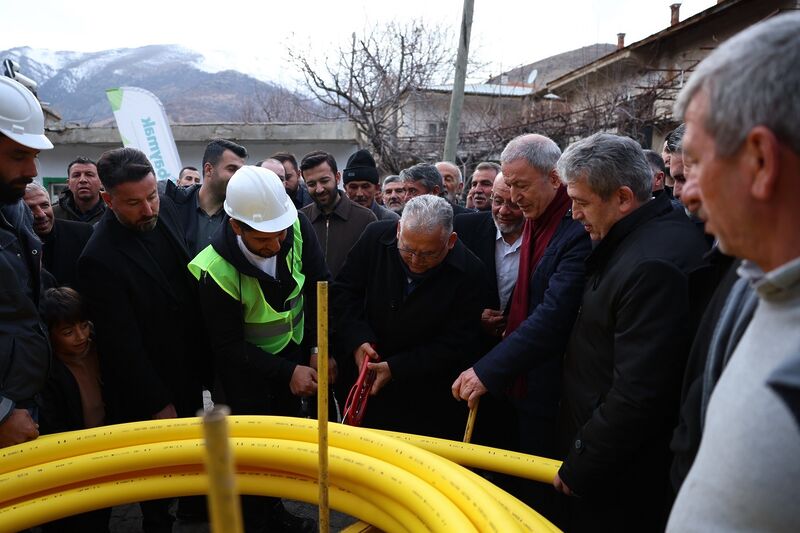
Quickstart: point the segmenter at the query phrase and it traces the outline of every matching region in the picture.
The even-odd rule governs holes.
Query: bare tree
[[[315,122],[333,120],[341,117],[332,110],[320,104],[315,98],[306,96],[283,87],[273,85],[265,86],[253,84],[251,95],[242,99],[239,105],[240,120],[246,123],[269,122]]]
[[[309,91],[319,102],[336,110],[354,123],[368,143],[379,164],[385,171],[397,173],[413,155],[408,153],[397,139],[404,124],[402,109],[405,99],[418,89],[446,80],[453,70],[454,53],[448,31],[436,26],[424,25],[420,20],[404,24],[394,22],[366,30],[358,37],[354,32],[349,42],[320,59],[294,49],[289,50],[290,58],[302,73]]]

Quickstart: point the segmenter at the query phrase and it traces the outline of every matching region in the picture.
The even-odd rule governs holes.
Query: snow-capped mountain
[[[209,72],[209,65],[203,55],[176,45],[152,45],[136,48],[128,48],[86,53],[19,47],[0,52],[0,61],[11,58],[19,64],[21,73],[37,82],[39,98],[61,114],[65,123],[102,124],[112,119],[111,109],[105,95],[106,89],[122,86],[137,86],[153,92],[163,103],[170,118],[175,123],[190,123],[263,120],[258,102],[274,100],[276,94],[291,98],[295,95],[282,87],[260,81],[250,76],[231,70]],[[273,121],[281,117],[270,116]]]

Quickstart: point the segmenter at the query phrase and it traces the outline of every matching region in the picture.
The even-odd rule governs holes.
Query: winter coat
[[[350,252],[331,289],[331,313],[335,344],[343,383],[348,389],[355,379],[354,351],[364,342],[374,343],[382,360],[388,363],[393,378],[368,403],[364,426],[456,439],[462,437],[468,411],[465,403],[452,399],[450,386],[461,371],[470,366],[478,356],[481,311],[486,307],[485,270],[479,259],[458,241],[440,264],[407,295],[407,275],[397,248],[397,224],[389,220],[370,225]]]
[[[663,531],[672,493],[668,483],[670,435],[676,423],[681,382],[694,327],[690,323],[688,274],[703,265],[706,243],[684,214],[674,209],[665,194],[646,203],[615,224],[587,258],[587,278],[580,311],[572,331],[564,363],[563,390],[559,424],[561,451],[565,459],[558,475],[581,498],[570,498],[572,523],[562,525],[569,530]]]

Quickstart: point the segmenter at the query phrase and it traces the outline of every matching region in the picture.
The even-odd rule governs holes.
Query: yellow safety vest
[[[304,300],[302,292],[305,276],[302,272],[302,238],[299,219],[293,223],[293,244],[291,252],[287,257],[287,264],[296,284],[295,288],[286,299],[285,305],[286,311],[276,311],[266,300],[258,280],[250,276],[241,274],[210,245],[201,251],[188,265],[190,272],[199,280],[201,275],[208,274],[230,296],[243,304],[244,310],[244,339],[268,353],[276,354],[293,341],[298,344],[302,341],[304,330]]]

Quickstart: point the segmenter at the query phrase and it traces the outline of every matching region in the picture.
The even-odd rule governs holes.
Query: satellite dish
[[[526,82],[528,85],[532,85],[537,77],[538,73],[538,69],[533,69],[529,75]]]

